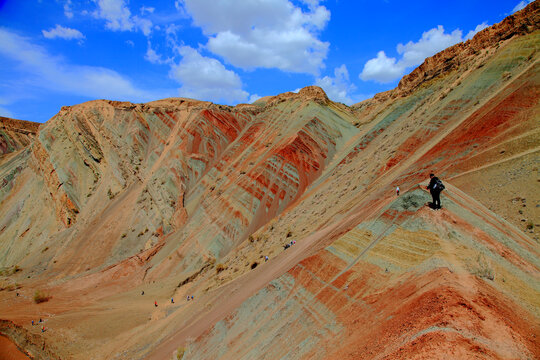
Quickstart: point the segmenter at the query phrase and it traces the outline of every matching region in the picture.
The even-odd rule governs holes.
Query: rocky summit
[[[43,125],[0,118],[0,330],[2,342],[21,348],[20,358],[51,359],[540,359],[540,125],[539,3],[535,2],[505,20],[432,57],[402,79],[397,88],[350,107],[330,101],[322,89],[314,86],[232,107],[184,98],[171,98],[143,104],[99,100],[65,108]],[[426,188],[432,171],[445,183],[440,211],[425,206],[432,199]]]

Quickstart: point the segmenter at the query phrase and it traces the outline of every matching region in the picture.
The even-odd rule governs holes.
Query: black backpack
[[[437,178],[433,186],[433,190],[440,191],[444,190],[445,188],[445,186],[441,180]]]

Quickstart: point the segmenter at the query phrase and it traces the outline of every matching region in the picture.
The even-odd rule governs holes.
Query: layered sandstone
[[[20,149],[30,144],[30,143],[35,136],[38,130],[40,124],[28,121],[18,120],[0,116],[0,156]]]

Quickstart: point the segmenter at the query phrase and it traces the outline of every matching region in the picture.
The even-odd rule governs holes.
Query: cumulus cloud
[[[402,66],[397,64],[396,58],[391,57],[387,57],[384,51],[379,51],[376,58],[368,60],[364,66],[363,70],[359,77],[363,81],[372,80],[382,83],[390,82],[402,76],[404,69]]]
[[[418,65],[422,63],[426,57],[430,56],[450,46],[462,41],[462,31],[458,29],[454,30],[452,33],[446,34],[442,25],[423,33],[421,39],[417,42],[410,41],[406,44],[397,44],[397,53],[403,56],[400,62],[400,66],[408,67]]]
[[[522,0],[514,7],[511,13],[513,14],[514,13],[523,9],[529,4],[533,2],[535,0]]]
[[[246,91],[242,90],[242,83],[239,76],[235,72],[226,69],[222,63],[215,59],[203,56],[194,48],[187,46],[182,46],[177,50],[182,57],[180,62],[172,66],[170,76],[183,85],[179,90],[180,96],[217,102],[224,101],[228,103],[234,103],[246,101],[249,95]]]
[[[414,66],[420,65],[426,58],[435,54],[448,47],[471,38],[479,31],[488,26],[486,23],[482,23],[469,33],[464,37],[462,31],[457,29],[450,33],[446,33],[442,25],[432,29],[423,33],[421,38],[416,42],[410,41],[406,44],[398,44],[396,48],[398,54],[401,56],[399,60],[393,57],[388,57],[384,51],[379,51],[376,58],[368,60],[364,66],[363,71],[359,74],[359,78],[365,81],[370,80],[382,83],[387,83],[398,79],[404,75],[406,70]]]
[[[4,28],[0,28],[0,55],[14,62],[15,66],[10,70],[20,75],[21,80],[35,87],[51,90],[57,92],[71,93],[92,98],[106,98],[119,100],[140,101],[149,101],[169,95],[165,92],[156,94],[137,88],[132,82],[115,71],[101,67],[77,65],[70,63],[61,57],[51,55],[46,49],[33,43],[28,39],[12,32]]]
[[[106,20],[106,27],[112,30],[125,30],[129,31],[133,29],[134,25],[131,19],[131,13],[129,9],[123,0],[98,0],[97,2],[98,8],[94,14],[98,18]]]
[[[356,90],[356,86],[350,82],[347,68],[344,64],[339,67],[334,69],[334,77],[326,76],[322,78],[317,78],[315,84],[316,85],[321,87],[326,93],[330,99],[344,103],[350,105],[356,102],[350,95]]]
[[[42,33],[44,37],[49,39],[60,38],[68,40],[77,39],[81,40],[86,37],[78,30],[61,26],[57,24],[55,28],[51,29],[48,31],[42,29]]]
[[[203,32],[209,39],[206,46],[212,52],[220,56],[233,65],[244,69],[267,68],[275,68],[292,72],[317,74],[324,64],[327,54],[329,43],[321,41],[318,37],[330,19],[330,12],[316,0],[304,1],[309,5],[307,12],[287,0],[243,0],[240,6],[235,0],[223,0],[218,2],[211,0],[184,0],[175,3],[191,15],[194,24],[202,28]]]
[[[150,33],[153,25],[150,20],[136,16],[132,16],[125,0],[95,0],[98,8],[93,14],[96,18],[106,20],[106,28],[115,31],[134,31],[140,29],[147,37]],[[152,8],[143,8],[147,11]],[[142,8],[140,13],[143,13]]]

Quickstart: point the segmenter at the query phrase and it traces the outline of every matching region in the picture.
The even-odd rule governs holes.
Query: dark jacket
[[[433,193],[434,192],[441,192],[441,190],[439,189],[434,189],[434,186],[439,179],[435,176],[432,178],[431,178],[430,182],[427,188],[428,189]]]

